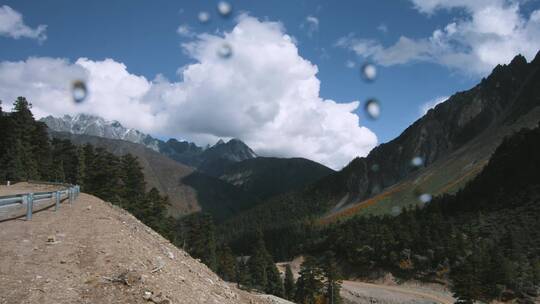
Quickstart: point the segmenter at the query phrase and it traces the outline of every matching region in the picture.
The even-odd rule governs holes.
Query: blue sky
[[[377,143],[385,142],[395,137],[420,116],[422,106],[431,101],[472,87],[497,63],[505,62],[519,51],[529,57],[538,50],[538,44],[518,47],[520,41],[510,41],[510,35],[525,38],[535,37],[540,32],[535,13],[539,8],[538,1],[478,1],[479,5],[440,0],[362,1],[229,1],[234,10],[229,18],[221,18],[216,11],[216,1],[117,1],[0,1],[21,15],[25,26],[36,31],[39,25],[47,25],[37,38],[24,34],[16,37],[5,30],[3,36],[0,14],[0,62],[24,61],[31,57],[64,58],[71,64],[83,57],[96,62],[109,58],[124,65],[129,73],[152,81],[159,73],[172,83],[183,81],[177,69],[199,62],[195,55],[186,50],[185,44],[198,40],[198,34],[207,33],[218,36],[231,31],[237,24],[239,14],[246,14],[262,22],[269,21],[280,22],[298,49],[299,56],[309,61],[319,69],[316,76],[320,81],[320,98],[342,102],[360,101],[361,105],[355,112],[360,118],[359,124],[371,130],[377,137]],[[506,51],[496,56],[485,52],[486,46],[474,44],[479,34],[499,35],[498,39],[486,40],[486,45],[504,44]],[[379,119],[371,120],[365,116],[362,105],[371,96],[380,101],[382,110]],[[360,67],[365,61],[373,62],[377,68],[378,76],[374,82],[366,83],[360,76]],[[519,19],[508,26],[510,33],[506,33],[487,17],[498,13]],[[196,17],[201,10],[211,13],[211,21],[202,25]],[[178,135],[158,128],[146,128],[162,136]],[[182,35],[176,31],[182,25],[187,31]],[[494,11],[482,12],[486,6],[492,6]],[[0,99],[6,100],[10,95],[6,93]],[[279,151],[262,147],[263,151]]]

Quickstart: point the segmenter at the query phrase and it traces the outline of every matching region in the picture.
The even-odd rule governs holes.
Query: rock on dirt
[[[42,304],[75,303],[210,303],[214,304],[259,303],[277,303],[270,299],[242,291],[223,281],[207,267],[176,247],[128,213],[91,195],[82,194],[73,205],[63,204],[56,213],[50,209],[35,214],[31,221],[11,220],[0,223],[0,304],[37,303]],[[48,242],[53,235],[55,242]],[[10,192],[16,191],[11,187]]]

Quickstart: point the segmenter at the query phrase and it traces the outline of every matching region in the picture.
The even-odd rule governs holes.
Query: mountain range
[[[49,129],[58,132],[64,132],[79,135],[88,135],[111,139],[126,141],[142,145],[148,148],[165,155],[183,164],[193,167],[197,167],[204,164],[208,170],[212,170],[212,163],[219,161],[227,161],[236,162],[257,157],[254,151],[241,141],[237,139],[231,139],[226,143],[221,139],[213,146],[206,148],[199,147],[195,143],[186,141],[179,141],[173,138],[166,141],[161,140],[134,129],[124,127],[119,121],[109,121],[97,116],[86,114],[78,114],[74,116],[66,115],[62,117],[47,116],[41,119],[42,122],[46,123]]]
[[[42,119],[47,125],[51,136],[61,139],[67,139],[78,145],[90,144],[103,148],[116,155],[132,154],[136,156],[141,164],[148,188],[155,188],[168,196],[171,203],[169,210],[170,215],[177,217],[199,211],[210,213],[218,222],[238,214],[259,204],[270,197],[307,185],[334,171],[311,160],[299,158],[286,159],[258,157],[255,152],[239,139],[232,139],[227,142],[220,140],[213,146],[202,148],[191,142],[170,139],[165,142],[133,129],[124,128],[120,123],[85,114],[80,114],[73,117],[66,115],[60,118],[49,116]]]
[[[100,118],[87,115],[67,116],[60,118],[47,117],[42,120],[53,130],[72,133],[71,138],[84,134],[87,142],[89,136],[107,137],[130,142],[154,151],[153,158],[159,155],[182,165],[182,169],[191,168],[189,174],[175,176],[169,185],[160,188],[177,201],[185,200],[184,196],[171,194],[171,189],[187,181],[197,186],[201,197],[208,196],[209,189],[222,200],[234,192],[244,199],[231,199],[237,203],[229,206],[214,199],[205,199],[208,203],[192,203],[193,208],[184,208],[190,204],[183,203],[183,210],[195,211],[206,205],[208,209],[229,210],[226,224],[234,226],[236,231],[253,231],[253,224],[277,228],[302,218],[316,216],[324,223],[358,214],[380,214],[391,213],[393,209],[422,203],[418,197],[428,198],[445,193],[454,193],[480,172],[504,137],[522,128],[534,127],[540,118],[540,94],[538,89],[540,81],[540,54],[529,63],[519,54],[507,65],[499,65],[477,85],[467,91],[459,92],[429,111],[405,130],[396,138],[373,149],[368,156],[354,159],[342,170],[335,172],[317,163],[303,159],[260,158],[248,146],[238,139],[232,139],[226,143],[221,140],[212,147],[202,148],[193,143],[171,139],[164,142],[136,130],[123,128],[118,122],[108,122]],[[216,190],[222,187],[208,186],[210,180],[224,182],[227,186],[226,195]],[[159,165],[150,165],[148,171],[160,176]],[[112,151],[118,143],[107,142]],[[139,154],[139,158],[147,158]]]

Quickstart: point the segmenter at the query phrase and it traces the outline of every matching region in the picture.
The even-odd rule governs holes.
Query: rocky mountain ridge
[[[151,149],[159,152],[160,141],[152,137],[137,130],[123,127],[119,121],[109,121],[97,116],[86,114],[78,114],[74,116],[66,115],[62,117],[47,116],[41,119],[51,129],[58,132],[66,132],[74,134],[95,136],[113,139],[117,139],[142,144]]]
[[[257,198],[250,196],[240,189],[216,177],[209,176],[179,162],[175,161],[164,155],[148,148],[143,145],[121,140],[81,134],[74,134],[66,132],[53,132],[49,133],[55,138],[69,140],[76,145],[90,144],[98,148],[102,148],[118,156],[129,153],[137,157],[142,169],[148,189],[154,187],[162,193],[167,195],[171,204],[169,208],[169,214],[176,217],[195,212],[202,211],[212,214],[214,218],[218,220],[235,214],[257,202]]]
[[[148,148],[165,155],[185,165],[197,168],[202,165],[206,168],[210,168],[217,162],[224,160],[228,162],[236,162],[257,157],[257,154],[248,146],[240,140],[234,138],[226,142],[220,139],[215,145],[204,148],[198,146],[194,143],[186,141],[182,141],[172,138],[166,141],[161,140],[139,131],[135,129],[124,127],[119,121],[109,121],[97,116],[86,114],[78,114],[74,116],[66,115],[59,117],[48,116],[41,119],[51,130],[58,132],[65,132],[78,135],[87,135],[126,141],[143,145]]]
[[[336,189],[344,195],[348,193],[350,202],[359,201],[377,194],[383,189],[395,184],[414,172],[427,167],[461,149],[481,141],[486,143],[484,147],[478,147],[477,151],[482,150],[483,158],[489,157],[491,153],[520,117],[524,116],[540,105],[540,93],[537,88],[540,87],[540,52],[529,64],[523,56],[518,55],[507,65],[497,65],[491,74],[472,89],[454,94],[446,101],[438,105],[410,126],[397,138],[374,148],[366,157],[355,159],[341,171],[333,177],[341,181],[341,189]],[[521,122],[519,126],[535,126],[536,122],[533,114],[533,118]],[[470,161],[478,161],[479,159],[471,153]],[[420,161],[414,165],[414,158]]]

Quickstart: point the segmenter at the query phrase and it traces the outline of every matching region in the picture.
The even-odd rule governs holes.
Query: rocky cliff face
[[[540,52],[530,64],[521,54],[517,56],[507,65],[498,65],[488,77],[482,80],[480,84],[467,91],[457,93],[431,110],[405,130],[399,137],[372,150],[367,157],[355,159],[336,176],[344,185],[337,191],[350,193],[350,200],[359,200],[367,198],[383,188],[393,185],[414,171],[428,166],[453,152],[482,139],[488,132],[492,139],[485,144],[494,147],[499,143],[501,138],[497,139],[497,134],[504,134],[503,129],[509,126],[519,118],[540,105]],[[414,158],[417,165],[412,164]]]

